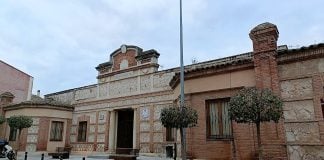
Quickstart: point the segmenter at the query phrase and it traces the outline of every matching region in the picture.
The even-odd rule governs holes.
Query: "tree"
[[[8,124],[11,128],[18,129],[18,134],[17,147],[18,145],[17,150],[21,149],[20,148],[20,140],[21,132],[24,128],[28,128],[32,126],[33,121],[31,117],[20,115],[16,116],[15,114],[15,116],[11,116],[11,117],[7,119]]]
[[[0,124],[4,123],[5,122],[5,118],[4,117],[0,115]]]
[[[251,88],[245,88],[240,91],[236,96],[232,97],[229,103],[230,109],[229,107],[229,112],[230,118],[238,123],[255,123],[257,131],[258,153],[258,159],[262,159],[261,135],[260,134],[260,124],[263,122],[268,122],[272,121],[278,123],[283,114],[283,105],[282,101],[279,96],[274,95],[270,89],[258,89],[253,87]]]
[[[198,118],[198,116],[197,111],[190,107],[182,107],[172,106],[174,107],[163,108],[161,112],[160,119],[163,126],[167,128],[174,128],[179,129],[184,128],[188,128],[196,126]],[[184,141],[181,141],[181,146],[182,152],[185,148],[185,144]]]

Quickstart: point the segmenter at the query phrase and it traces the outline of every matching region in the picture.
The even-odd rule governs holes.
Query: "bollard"
[[[177,156],[177,143],[174,143],[174,160],[176,160]]]
[[[82,160],[85,160],[85,157],[83,157]]]
[[[41,156],[41,160],[44,160],[44,153],[42,153]]]
[[[25,152],[25,155],[24,160],[27,160],[27,156],[28,152]]]

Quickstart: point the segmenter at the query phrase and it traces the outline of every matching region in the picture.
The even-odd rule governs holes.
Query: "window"
[[[9,141],[16,141],[17,133],[17,129],[10,127]]]
[[[232,130],[231,121],[229,117],[228,111],[229,105],[229,100],[227,97],[226,99],[212,100],[210,100],[206,102],[207,122],[207,139],[227,139],[232,138]]]
[[[174,141],[175,139],[175,129],[173,128],[168,128],[170,127],[166,128],[166,141]]]
[[[81,142],[86,142],[87,128],[87,121],[81,121],[83,122],[79,122],[78,135],[78,141]]]
[[[50,137],[50,141],[62,141],[63,139],[63,124],[65,123],[58,121],[52,121],[51,128]]]

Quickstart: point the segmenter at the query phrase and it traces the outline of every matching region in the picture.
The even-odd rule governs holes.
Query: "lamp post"
[[[184,106],[184,99],[185,101],[184,92],[184,73],[183,56],[183,33],[182,16],[182,0],[180,0],[180,107],[183,108]],[[186,158],[186,132],[185,128],[180,128],[181,140],[181,154],[182,160],[185,160]]]

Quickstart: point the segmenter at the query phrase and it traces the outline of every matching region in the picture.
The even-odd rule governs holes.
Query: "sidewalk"
[[[92,158],[88,158],[88,156],[78,155],[76,154],[72,154],[69,159],[63,159],[66,160],[82,160],[84,156],[86,160],[110,160],[106,158],[109,155],[99,154],[94,154],[90,156]],[[27,160],[41,160],[41,152],[35,152],[31,153],[28,153],[27,158]],[[173,160],[169,158],[158,157],[140,156],[136,159],[139,160]],[[25,154],[25,152],[19,152],[18,155],[17,160],[24,160]],[[47,153],[44,153],[44,160],[59,160],[57,159],[52,159],[52,157],[47,155]],[[0,158],[0,160],[7,160],[4,158]]]

